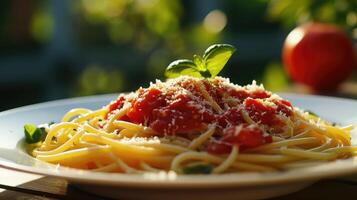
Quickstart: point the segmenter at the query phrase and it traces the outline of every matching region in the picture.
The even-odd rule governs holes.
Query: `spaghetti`
[[[122,94],[114,101],[99,110],[92,110],[80,108],[73,109],[63,116],[62,121],[46,127],[47,137],[30,153],[35,157],[40,160],[65,166],[102,172],[139,173],[150,171],[170,170],[180,173],[219,173],[249,171],[263,172],[268,171],[275,171],[311,165],[349,157],[356,153],[357,147],[351,145],[350,133],[352,126],[337,126],[292,106],[291,103],[253,83],[243,87],[233,84],[227,79],[220,77],[205,79],[183,76],[165,82],[157,81],[146,88],[141,88],[131,94]]]

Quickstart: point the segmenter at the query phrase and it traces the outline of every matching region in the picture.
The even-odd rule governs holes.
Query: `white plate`
[[[69,110],[76,107],[83,107],[93,109],[100,108],[118,96],[116,95],[97,96],[62,100],[22,107],[0,113],[0,166],[20,171],[64,178],[85,190],[102,195],[125,199],[194,199],[198,198],[213,199],[247,199],[266,198],[294,192],[322,178],[342,176],[357,173],[357,160],[353,158],[337,161],[322,165],[283,172],[267,173],[248,173],[213,175],[182,175],[176,176],[164,174],[155,174],[133,175],[98,173],[59,167],[38,161],[25,153],[21,140],[23,136],[23,124],[28,123],[39,124],[52,121],[59,121],[64,114]],[[357,101],[337,98],[304,95],[284,94],[282,96],[292,101],[295,106],[313,111],[328,120],[343,124],[352,124],[357,125]],[[357,135],[355,130],[352,141],[356,144]]]

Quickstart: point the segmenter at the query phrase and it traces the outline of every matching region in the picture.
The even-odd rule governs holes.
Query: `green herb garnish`
[[[36,143],[42,140],[47,133],[46,132],[44,128],[39,128],[35,125],[31,124],[26,124],[24,125],[25,141],[29,144],[31,144]]]
[[[213,166],[206,164],[197,164],[193,165],[187,166],[182,169],[183,174],[210,174],[212,172],[213,168]]]
[[[310,110],[305,110],[305,112],[306,112],[310,115],[317,117],[319,117],[317,114]]]
[[[233,46],[228,44],[216,44],[211,46],[207,49],[202,57],[198,55],[193,55],[193,60],[183,59],[174,61],[166,68],[165,75],[169,78],[174,78],[183,75],[187,75],[197,77],[209,78],[213,78],[221,71],[237,48]]]

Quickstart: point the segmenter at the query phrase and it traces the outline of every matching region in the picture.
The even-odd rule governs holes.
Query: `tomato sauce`
[[[137,91],[137,96],[129,101],[132,105],[126,115],[120,119],[138,124],[142,124],[150,127],[155,130],[158,136],[167,135],[174,135],[178,134],[185,137],[191,134],[201,133],[207,129],[207,125],[215,123],[216,125],[215,141],[210,143],[208,147],[208,152],[217,154],[230,152],[233,145],[239,146],[241,150],[252,148],[268,143],[272,142],[272,138],[261,130],[258,125],[261,124],[272,126],[278,125],[280,122],[276,115],[284,115],[288,117],[292,115],[292,106],[290,102],[277,98],[271,98],[271,93],[261,89],[249,89],[224,85],[219,82],[210,82],[207,80],[201,80],[205,89],[216,102],[222,108],[222,112],[215,111],[205,99],[203,94],[195,79],[188,78],[177,82],[173,85],[166,87],[158,87],[152,86],[148,88],[142,88]],[[113,111],[121,108],[126,100],[124,96],[119,96],[117,100],[108,105],[109,109],[107,116],[114,112]],[[246,112],[252,120],[258,124],[255,127],[249,126],[242,116],[242,111]],[[227,97],[235,99],[236,103],[232,104],[225,101]]]
[[[218,140],[212,142],[208,145],[207,152],[215,154],[225,154],[230,153],[231,149],[234,145],[238,146],[242,151],[245,149],[254,148],[272,142],[272,136],[268,135],[264,135],[263,131],[257,127],[251,127],[246,124],[239,126],[232,126],[225,129],[223,133],[223,137]]]
[[[109,108],[108,111],[105,116],[105,119],[107,119],[110,114],[114,111],[121,108],[123,106],[125,99],[125,97],[121,95],[116,99],[116,100],[109,104]]]

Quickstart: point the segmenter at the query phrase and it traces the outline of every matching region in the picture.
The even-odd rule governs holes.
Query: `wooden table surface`
[[[0,200],[4,199],[5,200],[17,199],[21,200],[25,199],[38,200],[67,199],[84,199],[89,200],[108,199],[82,191],[67,183],[67,181],[62,179],[50,177],[46,177],[4,169],[0,167]],[[350,199],[357,199],[357,177],[354,179],[347,177],[343,178],[324,180],[318,182],[300,191],[287,195],[276,198],[274,199],[281,200],[315,199],[337,199],[341,198]],[[357,83],[348,83],[343,85],[338,93],[333,94],[329,94],[329,96],[335,96],[352,98],[357,99]],[[286,91],[291,92],[308,93],[305,88],[301,88],[300,86],[293,86]]]

